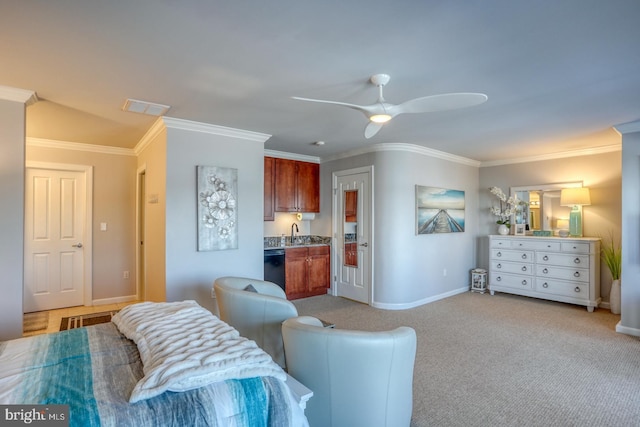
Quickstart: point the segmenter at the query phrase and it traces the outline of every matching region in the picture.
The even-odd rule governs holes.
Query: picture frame
[[[456,190],[416,185],[415,187],[416,235],[429,234],[465,232],[465,192],[460,190]]]
[[[522,236],[526,235],[526,224],[514,224],[514,235],[518,235]]]
[[[211,166],[197,166],[197,190],[198,206],[197,210],[198,218],[197,224],[198,230],[197,251],[212,251],[238,249],[238,208],[237,169]]]

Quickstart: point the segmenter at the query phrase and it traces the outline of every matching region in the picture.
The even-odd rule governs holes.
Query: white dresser
[[[489,289],[492,296],[497,291],[502,292],[563,302],[586,306],[591,313],[600,302],[600,238],[574,238],[490,235],[489,240],[490,258],[489,281]]]

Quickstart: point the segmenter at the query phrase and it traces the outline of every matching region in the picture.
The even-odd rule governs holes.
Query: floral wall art
[[[443,233],[464,232],[465,224],[465,195],[464,191],[439,188],[416,185],[416,230],[417,234],[428,234]]]
[[[198,251],[208,251],[237,249],[238,245],[237,218],[237,169],[207,166],[197,166],[198,220]]]

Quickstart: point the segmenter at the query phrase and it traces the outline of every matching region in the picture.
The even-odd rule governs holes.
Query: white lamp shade
[[[590,198],[590,194],[589,189],[585,187],[579,188],[567,188],[561,190],[560,205],[563,206],[582,206],[591,204]]]

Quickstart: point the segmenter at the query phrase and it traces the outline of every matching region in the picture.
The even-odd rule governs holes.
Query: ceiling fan
[[[383,96],[383,88],[389,81],[391,77],[387,74],[374,74],[369,81],[380,89],[378,99],[373,105],[359,105],[342,102],[298,97],[291,97],[297,100],[339,105],[355,109],[364,113],[370,121],[365,128],[364,136],[368,139],[374,136],[382,127],[386,123],[399,114],[408,113],[423,113],[456,109],[474,106],[483,103],[488,99],[487,95],[480,93],[449,93],[422,97],[409,100],[400,104],[393,104],[386,102]]]

